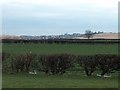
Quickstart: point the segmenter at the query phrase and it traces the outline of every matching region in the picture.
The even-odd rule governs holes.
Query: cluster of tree
[[[91,76],[94,72],[94,71],[99,69],[101,72],[101,76],[105,75],[105,74],[113,71],[117,71],[120,70],[120,56],[114,55],[102,55],[85,56],[76,55],[68,54],[62,54],[44,55],[39,55],[30,53],[28,54],[15,55],[13,56],[7,53],[3,53],[2,55],[3,67],[3,72],[14,72],[12,73],[21,72],[27,72],[36,70],[39,71],[45,72],[47,74],[62,74],[66,72],[66,70],[70,69],[71,68],[75,68],[77,63],[80,66],[78,67],[82,67],[85,72],[87,76]]]
[[[93,37],[94,34],[93,33],[91,30],[87,30],[85,31],[85,35],[89,40],[92,36]]]
[[[85,37],[89,39],[93,37],[94,34],[102,34],[105,33],[100,31],[96,32],[92,32],[91,30],[86,30],[85,33]]]

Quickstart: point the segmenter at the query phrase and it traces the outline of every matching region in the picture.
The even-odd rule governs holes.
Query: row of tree
[[[102,55],[85,56],[76,55],[68,54],[62,54],[44,55],[39,55],[30,53],[18,55],[11,55],[8,53],[3,52],[2,55],[3,68],[3,72],[10,72],[14,73],[21,72],[28,72],[36,70],[41,72],[41,71],[46,73],[47,74],[62,74],[66,72],[67,70],[74,69],[74,71],[76,66],[77,66],[83,70],[84,70],[87,76],[91,76],[94,72],[94,71],[99,70],[101,71],[101,74],[102,76],[109,72],[116,71],[120,70],[120,56],[114,55]]]

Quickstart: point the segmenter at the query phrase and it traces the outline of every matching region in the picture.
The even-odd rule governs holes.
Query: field
[[[3,88],[21,88],[19,87],[24,88],[117,88],[118,86],[118,77],[117,79],[118,75],[117,74],[113,74],[111,78],[104,78],[95,76],[93,77],[86,77],[84,73],[81,72],[77,73],[79,72],[75,73],[75,72],[71,74],[69,73],[67,73],[63,75],[49,75],[43,74],[41,73],[36,75],[20,74],[6,75],[8,74],[3,75]]]
[[[8,52],[12,54],[15,54],[28,53],[31,51],[32,53],[43,54],[52,54],[67,53],[81,55],[87,55],[102,54],[118,54],[118,45],[116,44],[87,44],[89,45],[85,44],[3,44],[2,48],[3,52]]]
[[[112,73],[112,77],[107,78],[99,77],[96,76],[97,73],[95,73],[95,75],[90,77],[86,77],[84,73],[80,71],[70,72],[68,70],[68,72],[62,75],[47,75],[43,73],[40,72],[36,75],[30,75],[26,73],[7,74],[3,74],[3,88],[118,88],[118,73]],[[57,54],[63,53],[67,53],[79,55],[86,55],[103,54],[118,54],[118,45],[116,44],[78,44],[21,44],[17,43],[19,44],[3,44],[2,48],[3,52],[7,52],[13,54],[19,54],[33,52],[31,53],[42,54],[54,54],[59,53]]]

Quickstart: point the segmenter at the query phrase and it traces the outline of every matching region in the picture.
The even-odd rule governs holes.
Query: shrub
[[[11,60],[11,56],[10,53],[2,52],[2,72],[7,73],[9,73],[11,70],[11,62],[10,64]]]
[[[95,71],[97,64],[94,56],[78,56],[78,63],[79,63],[81,67],[83,67],[84,70],[87,76],[91,76],[94,71]]]
[[[18,72],[25,72],[23,71],[28,72],[31,70],[35,69],[35,67],[36,55],[35,54],[27,53],[28,54],[23,54],[14,56],[12,59],[12,64],[11,62],[12,66],[13,67],[11,67],[13,71]]]
[[[58,74],[58,73],[61,74],[65,73],[65,70],[71,67],[72,67],[73,62],[75,58],[74,59],[74,55],[65,54],[61,54],[57,55],[59,54],[55,54],[53,55],[49,55],[45,57],[46,56],[41,57],[42,65],[44,70],[43,70],[47,75],[47,73]]]
[[[101,74],[102,76],[106,74],[107,73],[109,73],[114,70],[119,70],[120,66],[120,63],[119,56],[115,55],[111,55],[105,54],[107,55],[96,55],[95,57],[97,61],[98,65],[98,69],[99,67],[102,71]]]
[[[2,61],[3,61],[10,57],[10,53],[2,52]]]

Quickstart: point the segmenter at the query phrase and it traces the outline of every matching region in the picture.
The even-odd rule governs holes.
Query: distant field
[[[2,46],[2,50],[3,52],[7,52],[13,54],[28,53],[31,51],[32,53],[43,54],[54,54],[59,53],[57,54],[62,53],[68,53],[72,54],[87,55],[102,54],[118,54],[118,45],[116,44],[46,44],[48,43],[44,44],[33,44],[35,43],[31,44],[27,43],[28,44],[22,44],[18,43],[18,44],[13,43],[11,44],[3,44]]]

